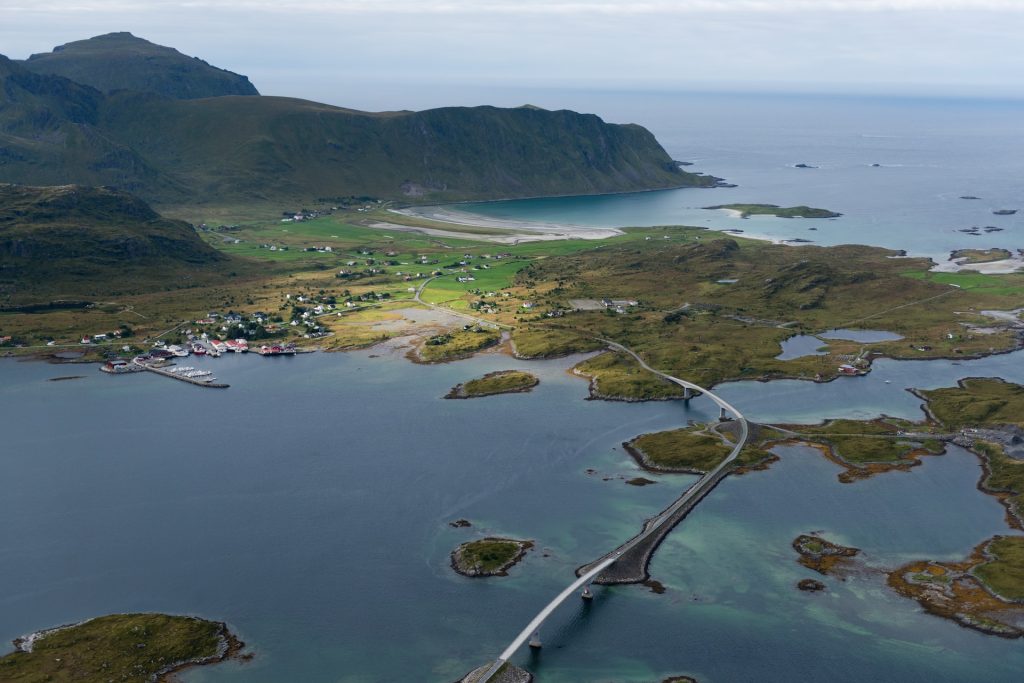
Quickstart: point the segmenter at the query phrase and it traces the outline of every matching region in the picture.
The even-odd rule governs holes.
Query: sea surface
[[[737,184],[738,188],[686,189],[608,196],[556,198],[467,204],[451,207],[491,217],[606,227],[680,225],[739,230],[776,240],[801,239],[824,245],[855,243],[887,247],[945,261],[954,249],[1000,247],[1015,250],[1024,247],[1024,101],[851,96],[569,92],[559,97],[540,98],[534,103],[596,113],[611,122],[635,122],[648,128],[676,160],[694,163],[684,170],[704,172]],[[807,205],[843,213],[838,219],[784,219],[760,216],[742,219],[701,207],[732,203],[767,203],[785,206]],[[968,235],[959,229],[998,227],[1003,231]],[[1022,209],[1014,216],[996,216],[991,212],[1001,209]],[[796,168],[797,163],[817,168]]]
[[[114,611],[164,611],[224,620],[248,643],[256,659],[188,671],[187,683],[306,683],[449,682],[495,657],[544,604],[572,580],[574,569],[621,543],[695,479],[685,475],[645,475],[658,483],[635,488],[624,481],[641,473],[620,445],[635,436],[718,416],[708,399],[638,404],[588,401],[586,382],[566,372],[579,358],[523,362],[495,352],[447,365],[414,365],[392,350],[277,358],[235,355],[187,362],[212,368],[228,390],[203,389],[150,374],[107,377],[93,366],[0,360],[0,640]],[[918,558],[960,559],[985,538],[1008,531],[1002,506],[975,487],[982,471],[975,456],[957,448],[916,468],[850,484],[838,483],[839,469],[810,448],[786,447],[768,471],[727,478],[668,538],[654,557],[650,573],[667,588],[660,596],[641,586],[598,588],[594,602],[569,601],[543,627],[544,650],[515,657],[544,683],[650,683],[685,673],[705,683],[820,681],[1017,682],[1024,668],[1022,643],[975,633],[928,614],[886,588],[881,570]],[[992,209],[1024,207],[1024,104],[991,101],[718,95],[573,93],[532,103],[595,112],[610,121],[641,123],[652,130],[673,156],[740,187],[492,203],[457,207],[499,217],[608,226],[686,224],[738,229],[779,239],[813,239],[817,244],[868,243],[940,258],[962,246],[1023,248],[1024,215],[993,217]],[[726,383],[717,390],[754,421],[809,423],[827,418],[922,417],[920,401],[905,389],[951,386],[964,376],[996,376],[1024,383],[1024,352],[971,361],[875,361],[872,374],[821,384],[798,381]],[[859,549],[868,569],[815,595],[796,590],[798,580],[817,576],[797,563],[791,540],[812,530]],[[487,534],[533,539],[537,546],[506,578],[468,579],[451,571],[448,554],[458,544]],[[451,402],[440,398],[454,385],[490,371],[515,368],[536,373],[542,380],[534,392]],[[836,220],[737,219],[699,207],[732,202],[807,204],[844,213]],[[976,225],[1006,228],[974,237],[956,231]],[[812,352],[825,342],[810,340],[790,353]],[[448,526],[461,517],[473,522],[467,530]]]
[[[573,578],[573,570],[625,540],[694,479],[687,475],[649,475],[657,484],[640,488],[623,482],[641,473],[620,446],[633,436],[717,416],[709,400],[636,404],[586,400],[587,383],[566,372],[579,358],[529,362],[493,352],[448,365],[414,365],[397,353],[380,350],[279,358],[234,355],[188,362],[212,368],[229,390],[203,389],[150,374],[107,376],[93,366],[0,360],[3,494],[0,506],[0,641],[51,626],[118,611],[166,611],[226,620],[257,654],[253,661],[192,670],[182,677],[191,683],[451,681],[497,655],[540,608]],[[592,604],[571,600],[544,626],[542,652],[516,656],[544,682],[648,682],[683,673],[707,682],[800,680],[1018,681],[1024,662],[1021,643],[978,634],[932,616],[886,589],[881,572],[867,571],[844,582],[829,577],[825,594],[800,593],[796,581],[815,575],[798,564],[790,543],[797,534],[820,530],[836,541],[861,548],[866,565],[880,570],[917,558],[962,559],[977,542],[1007,530],[1001,505],[975,488],[981,471],[976,457],[957,448],[916,468],[852,484],[838,483],[839,469],[810,448],[787,447],[770,470],[729,478],[672,533],[655,556],[650,573],[668,589],[660,596],[641,586],[599,588]],[[798,422],[830,417],[921,416],[920,403],[905,387],[953,385],[959,376],[990,374],[1024,382],[1024,353],[971,361],[879,361],[870,376],[830,382],[729,383],[720,387],[724,397],[753,419]],[[486,534],[534,539],[537,548],[505,578],[469,579],[453,573],[448,554],[457,544]],[[496,369],[523,368],[542,378],[534,392],[452,402],[440,398],[452,385]],[[468,530],[448,526],[459,517],[472,520]]]

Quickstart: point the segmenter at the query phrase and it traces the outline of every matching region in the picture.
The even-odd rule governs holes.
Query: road
[[[646,542],[656,541],[639,560],[645,564],[658,541],[674,527],[691,508],[727,474],[729,467],[738,456],[747,442],[749,431],[747,420],[736,408],[710,391],[694,383],[663,373],[651,367],[636,353],[623,345],[607,340],[601,339],[610,349],[629,354],[646,370],[680,386],[699,392],[709,398],[725,412],[731,413],[740,425],[740,435],[733,449],[716,467],[709,471],[681,495],[676,501],[657,516],[646,522],[643,531],[616,549],[594,562],[581,568],[578,578],[546,605],[528,624],[475,683],[488,683],[507,661],[535,634],[546,619],[567,599],[579,589],[590,584],[606,570]]]
[[[481,318],[445,307],[440,305],[425,301],[421,297],[422,292],[430,282],[441,277],[435,275],[423,281],[416,290],[413,298],[415,302],[433,309],[439,310],[477,323],[477,324],[505,329],[513,329],[513,326]]]

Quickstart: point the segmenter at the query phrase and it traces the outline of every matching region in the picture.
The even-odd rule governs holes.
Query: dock
[[[188,377],[159,368],[150,366],[142,363],[135,363],[142,369],[167,377],[202,387],[213,388],[228,388],[230,385],[222,383],[209,382],[205,382],[201,380]]]

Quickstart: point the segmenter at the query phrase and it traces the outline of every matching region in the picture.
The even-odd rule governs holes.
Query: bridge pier
[[[534,631],[528,643],[528,646],[533,649],[542,649],[542,643],[539,634],[539,629]]]
[[[581,598],[585,600],[591,600],[595,597],[592,591],[591,592],[590,584],[585,585],[581,594]]]
[[[694,393],[692,389],[688,387],[684,387],[683,400],[688,402],[692,398]]]
[[[724,421],[728,419],[726,410],[723,406],[720,409],[720,421]]]

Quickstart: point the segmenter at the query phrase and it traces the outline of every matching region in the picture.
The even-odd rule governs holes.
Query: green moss
[[[487,396],[506,393],[514,393],[527,391],[539,383],[539,379],[530,373],[514,370],[508,370],[489,373],[481,378],[475,379],[456,386],[447,394],[445,398],[470,398]]]
[[[31,652],[16,652],[0,658],[0,680],[27,683],[53,682],[106,683],[111,680],[142,683],[149,680],[158,672],[193,660],[217,657],[225,643],[226,635],[222,624],[194,618],[153,614],[128,614],[106,616],[47,634],[35,642]]]
[[[1024,600],[1024,536],[1001,536],[992,540],[986,548],[986,554],[994,558],[976,567],[974,573],[984,584],[1000,596],[1010,600],[1019,601]]]

